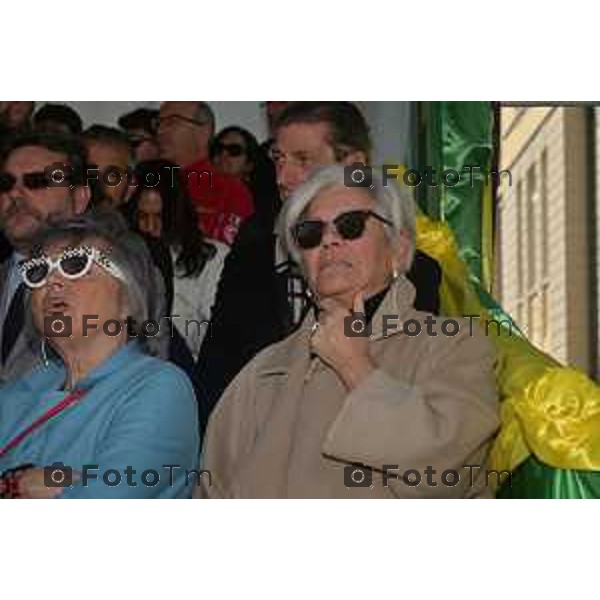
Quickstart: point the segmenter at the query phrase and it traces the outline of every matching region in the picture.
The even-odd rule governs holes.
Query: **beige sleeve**
[[[219,401],[209,421],[200,458],[201,469],[210,471],[210,478],[203,478],[200,485],[194,493],[194,498],[225,498],[229,497],[228,484],[234,474],[234,470],[242,449],[254,430],[252,384],[255,372],[254,361],[250,362],[232,382],[228,387]]]
[[[357,388],[349,394],[326,436],[323,448],[324,454],[350,464],[363,464],[374,469],[374,485],[386,484],[397,497],[461,497],[470,495],[469,490],[478,471],[464,468],[476,459],[483,463],[499,423],[498,399],[494,375],[494,354],[491,344],[478,333],[471,337],[464,331],[455,338],[451,338],[440,344],[432,341],[429,364],[420,366],[417,385],[410,385],[379,369],[374,372]],[[459,470],[460,482],[454,487],[444,486],[440,480],[442,472],[449,469]],[[417,470],[422,476],[420,486],[407,486],[401,476],[409,470]],[[394,466],[389,479],[384,479],[385,464]],[[435,476],[424,476],[428,468],[436,470]]]

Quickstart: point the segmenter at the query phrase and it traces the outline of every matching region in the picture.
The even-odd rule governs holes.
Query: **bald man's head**
[[[158,133],[158,139],[162,157],[182,167],[186,167],[195,162],[208,158],[210,145],[215,131],[215,119],[213,111],[207,103],[198,101],[171,101],[163,102],[160,108],[160,115]]]

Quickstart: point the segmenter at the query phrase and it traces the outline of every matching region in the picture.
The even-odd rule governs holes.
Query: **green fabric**
[[[547,466],[532,456],[512,474],[512,487],[507,480],[499,490],[497,496],[502,499],[600,499],[600,472],[557,469]]]
[[[484,229],[491,232],[491,224],[483,228],[483,218],[492,219],[493,210],[484,210],[484,187],[493,183],[488,175],[492,167],[494,123],[493,107],[491,102],[423,102],[419,124],[419,133],[422,147],[420,152],[419,169],[422,175],[427,167],[435,169],[436,188],[422,183],[417,196],[420,207],[429,217],[448,222],[457,237],[461,256],[469,266],[472,276],[480,283],[484,283],[484,272],[483,261],[490,261],[485,270],[490,274],[492,258],[486,250],[483,239]],[[451,187],[442,185],[442,172],[451,169],[460,173],[460,181]],[[463,169],[469,165],[479,167],[470,172]],[[494,196],[487,194],[490,200]]]
[[[431,166],[439,170],[440,166],[444,164],[441,125],[441,113],[437,108],[438,102],[423,102],[419,105],[417,130],[418,148],[418,162],[416,166],[420,173],[424,173],[427,166]],[[434,220],[443,220],[441,187],[431,187],[421,184],[417,189],[417,201],[421,210]]]
[[[489,292],[491,275],[493,271],[492,248],[494,204],[493,179],[487,175],[493,169],[494,155],[495,116],[492,102],[426,102],[420,104],[417,129],[419,142],[418,170],[423,175],[428,167],[435,169],[435,176],[438,181],[438,187],[428,186],[424,181],[417,189],[417,200],[422,211],[432,219],[446,222],[455,234],[461,257],[469,268],[470,282],[478,295],[481,304],[492,318],[502,322],[504,327],[511,322],[513,335],[526,338]],[[547,466],[532,455],[512,475],[512,485],[504,484],[498,492],[498,498],[600,498],[600,472],[557,469]],[[450,187],[441,184],[443,171],[452,169],[460,173],[461,179],[458,185]],[[473,169],[473,181],[464,166],[477,165],[480,169]],[[492,327],[488,335],[497,335]]]
[[[478,296],[481,305],[485,308],[491,320],[495,320],[503,327],[507,328],[514,336],[525,337],[515,321],[512,318],[488,292],[486,292],[478,282],[473,282],[473,287]],[[491,324],[489,330],[491,335],[495,335],[496,333],[495,325]]]

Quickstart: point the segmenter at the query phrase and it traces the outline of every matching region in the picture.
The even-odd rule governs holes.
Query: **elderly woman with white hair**
[[[185,473],[197,467],[199,444],[195,396],[187,376],[174,366],[153,356],[161,347],[159,331],[164,301],[164,287],[143,240],[129,231],[118,215],[109,214],[95,218],[83,217],[53,225],[33,244],[32,256],[20,266],[24,283],[29,289],[31,343],[41,343],[43,359],[25,378],[0,386],[0,497],[17,498],[173,498],[191,496],[194,474],[189,483]]]
[[[415,209],[412,199],[394,184],[386,187],[376,173],[371,188],[346,188],[343,167],[325,167],[297,190],[284,207],[285,248],[301,267],[314,298],[314,309],[298,331],[282,342],[266,349],[250,362],[226,391],[209,423],[202,466],[212,473],[212,487],[201,486],[197,494],[206,497],[275,498],[330,498],[491,497],[495,490],[487,485],[485,464],[489,448],[499,424],[493,347],[467,319],[445,323],[413,308],[415,290],[404,275],[411,265],[415,243]]]

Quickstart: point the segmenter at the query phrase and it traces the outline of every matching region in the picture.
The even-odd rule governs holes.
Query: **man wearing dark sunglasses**
[[[260,234],[251,229],[252,222],[242,228],[235,244],[227,258],[217,293],[211,325],[211,336],[206,338],[201,350],[195,377],[206,393],[202,417],[205,426],[212,409],[229,383],[260,350],[284,338],[300,325],[311,305],[304,282],[294,265],[285,257],[276,256],[277,236],[275,232]],[[360,111],[351,102],[291,102],[281,114],[275,126],[271,155],[276,166],[279,189],[284,202],[298,186],[306,181],[315,168],[334,164],[351,165],[357,162],[368,164],[371,150],[369,127]],[[417,255],[416,262],[421,265],[421,273],[415,274],[419,309],[436,313],[438,285],[441,277],[438,264],[425,255]],[[337,225],[350,237],[364,228],[364,215],[351,215]],[[320,233],[309,232],[313,244]]]
[[[87,209],[90,199],[90,189],[81,185],[80,181],[71,177],[70,173],[82,173],[85,165],[85,150],[79,142],[58,134],[38,134],[25,135],[14,139],[0,159],[0,228],[12,246],[13,252],[0,266],[0,381],[17,376],[27,371],[37,359],[37,349],[30,348],[22,333],[26,292],[20,278],[19,265],[28,252],[31,240],[51,221],[68,218],[81,214]],[[51,165],[64,165],[66,178],[60,186],[51,180]]]
[[[158,137],[161,157],[170,161],[181,167],[181,174],[189,195],[195,204],[199,215],[199,223],[206,236],[231,245],[236,237],[241,224],[253,214],[254,208],[250,192],[244,183],[237,178],[217,172],[210,160],[210,147],[215,131],[215,118],[212,110],[206,102],[163,102],[160,108],[160,114],[158,122]]]

